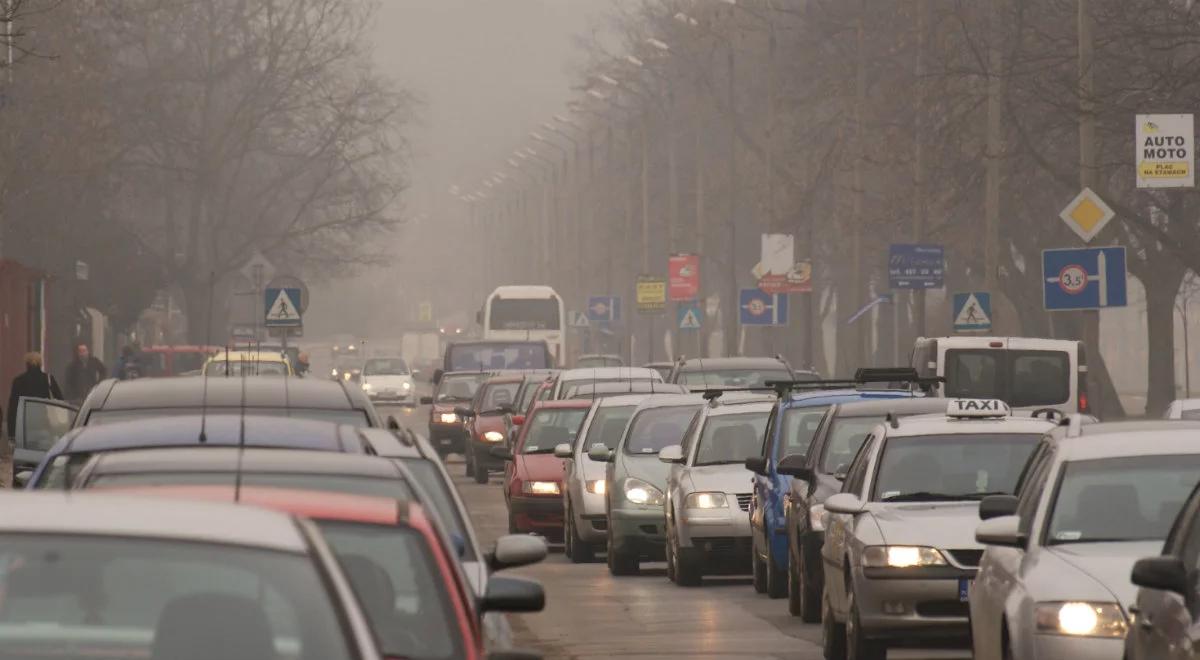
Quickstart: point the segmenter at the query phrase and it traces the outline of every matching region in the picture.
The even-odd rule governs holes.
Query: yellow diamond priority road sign
[[[1095,193],[1089,188],[1084,188],[1074,200],[1060,213],[1060,217],[1085,243],[1090,242],[1115,216],[1115,212]]]

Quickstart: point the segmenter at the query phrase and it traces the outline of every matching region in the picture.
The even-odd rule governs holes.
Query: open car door
[[[17,407],[13,460],[14,474],[22,471],[35,469],[40,463],[52,446],[72,428],[78,409],[66,401],[37,398],[21,397]]]

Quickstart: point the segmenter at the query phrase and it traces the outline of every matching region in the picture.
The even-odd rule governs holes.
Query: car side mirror
[[[758,457],[752,457],[745,459],[744,464],[747,469],[756,474],[762,476],[767,476],[767,461],[766,457]]]
[[[524,424],[525,420],[525,416],[519,414],[511,416],[511,423],[515,426],[520,426]]]
[[[542,586],[535,581],[510,577],[493,577],[488,580],[487,587],[481,603],[481,610],[485,612],[505,612],[509,613],[524,612],[538,612],[543,610],[545,603],[545,594]]]
[[[806,465],[807,459],[806,455],[794,454],[785,457],[780,461],[776,468],[776,472],[780,474],[793,477],[808,482],[812,482],[815,476],[813,470]]]
[[[571,445],[567,443],[561,443],[563,444],[556,445],[553,452],[556,457],[563,459],[568,459],[572,458],[573,454]]]
[[[495,446],[490,448],[489,452],[492,457],[499,458],[506,461],[512,461],[514,458],[512,451],[508,448],[503,446]]]
[[[432,405],[434,401],[432,396],[421,396],[418,402],[422,405]]]
[[[851,493],[838,493],[831,496],[825,501],[824,506],[827,512],[838,514],[855,515],[861,514],[864,510],[865,504],[860,498]]]
[[[548,547],[544,538],[530,535],[513,534],[499,537],[486,558],[489,569],[495,571],[529,565],[542,561],[548,555]]]
[[[14,476],[14,485],[22,488],[26,487],[33,477],[33,472],[28,470],[18,471]]]
[[[594,444],[587,451],[588,458],[593,461],[600,462],[610,462],[614,453],[602,444]]]
[[[977,526],[975,534],[976,541],[981,544],[1024,549],[1026,545],[1024,535],[1019,532],[1019,516],[1010,515],[995,518],[985,521]]]
[[[394,431],[398,431],[402,430],[402,428],[398,421],[393,415],[389,415],[386,421],[386,425],[388,429]]]
[[[1016,514],[1018,503],[1018,497],[1011,495],[990,495],[981,500],[979,508],[979,518],[984,521],[1005,516],[1010,516]]]
[[[664,463],[674,464],[683,463],[685,459],[681,445],[669,445],[658,452],[658,459]]]
[[[464,406],[455,406],[454,411],[459,417],[463,419],[467,419],[475,417],[475,412],[471,408]]]
[[[1141,587],[1174,593],[1187,598],[1188,585],[1187,571],[1182,561],[1178,557],[1170,556],[1161,556],[1140,559],[1133,566],[1131,578],[1134,585]]]

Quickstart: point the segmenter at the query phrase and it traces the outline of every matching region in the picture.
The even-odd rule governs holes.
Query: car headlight
[[[348,381],[351,377],[353,375],[349,372],[345,372],[341,375],[343,379]]]
[[[439,421],[444,424],[450,424],[458,422],[458,417],[456,413],[452,412],[446,413],[439,413]]]
[[[633,504],[646,505],[661,505],[663,501],[663,494],[658,488],[646,482],[636,478],[627,478],[623,485],[623,491],[625,499]]]
[[[522,491],[527,494],[540,495],[559,495],[561,491],[558,482],[546,481],[527,481],[522,483]]]
[[[1115,603],[1091,602],[1045,602],[1037,604],[1035,618],[1038,633],[1083,637],[1124,638],[1127,632],[1127,621],[1119,605]]]
[[[333,377],[337,377],[338,375],[338,371],[335,367],[334,369],[331,369],[331,376]]]
[[[585,487],[588,492],[599,495],[603,495],[606,494],[606,482],[603,478],[598,480],[590,480],[585,482]]]
[[[504,435],[497,431],[488,431],[483,434],[483,439],[489,442],[500,442],[504,440]]]
[[[412,385],[409,381],[404,381],[401,385],[402,388],[406,390],[411,389]]]
[[[365,391],[369,391],[372,389],[372,385],[369,383],[363,382],[361,388]]]
[[[823,504],[814,504],[809,510],[809,527],[811,531],[820,532],[825,531],[824,518],[825,510]]]
[[[863,567],[882,568],[904,568],[942,566],[948,564],[941,552],[934,548],[914,546],[871,546],[864,549],[863,562]]]
[[[727,508],[727,499],[724,493],[712,492],[696,492],[688,495],[685,500],[685,507],[688,509],[714,509]]]

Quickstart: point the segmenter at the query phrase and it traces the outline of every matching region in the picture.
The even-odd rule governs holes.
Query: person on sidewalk
[[[67,367],[64,380],[66,398],[71,401],[77,403],[82,401],[94,386],[107,377],[107,371],[105,365],[97,358],[91,355],[89,347],[85,344],[81,343],[76,346],[76,356]]]
[[[42,355],[37,352],[26,353],[25,360],[26,370],[13,379],[11,388],[7,413],[7,423],[8,437],[11,438],[15,435],[18,405],[21,398],[63,399],[63,393],[56,380],[42,369]]]

